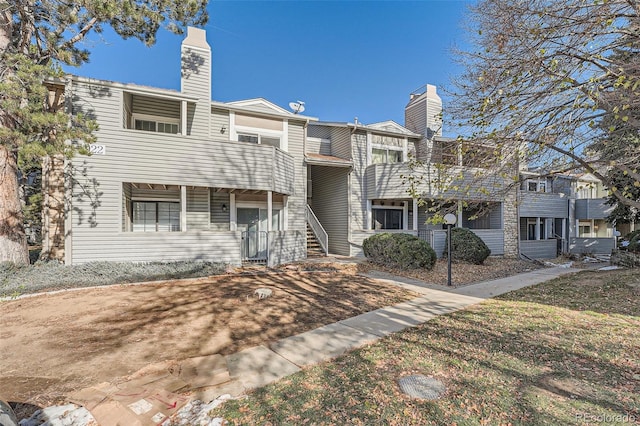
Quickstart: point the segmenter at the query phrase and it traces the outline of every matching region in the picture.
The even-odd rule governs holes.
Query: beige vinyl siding
[[[341,158],[346,159],[352,159],[351,138],[351,129],[344,127],[331,127],[330,130],[331,150],[331,155]]]
[[[300,230],[290,230],[285,232],[279,231],[273,231],[269,233],[269,266],[274,266],[283,263],[295,261],[306,257],[306,234]]]
[[[471,231],[475,233],[479,237],[480,237],[490,250],[492,256],[499,256],[504,255],[504,231],[501,229],[472,229]]]
[[[307,133],[309,137],[324,139],[330,139],[332,135],[331,128],[332,127],[326,126],[319,124],[310,124],[308,127],[308,131]]]
[[[547,240],[519,240],[520,248],[520,252],[530,258],[535,259],[549,259],[557,257],[557,243],[556,239],[551,239]]]
[[[570,253],[578,253],[601,254],[610,254],[615,247],[615,242],[614,238],[581,238],[571,237],[569,244],[569,249]]]
[[[212,187],[211,191],[210,212],[210,229],[216,231],[229,231],[230,213],[230,198],[228,193],[224,192],[217,192]],[[226,211],[223,211],[223,204],[227,207]]]
[[[210,137],[215,140],[228,141],[230,132],[229,117],[229,112],[225,110],[214,108],[212,108],[211,113],[211,133]],[[223,128],[226,130],[222,133]]]
[[[407,106],[405,109],[405,127],[415,133],[423,134],[427,126],[426,120],[427,114],[427,108],[426,110],[427,103],[421,101]]]
[[[209,196],[209,189],[207,188],[195,187],[197,188],[187,188],[187,230],[208,230],[210,221]]]
[[[238,126],[243,126],[276,131],[283,131],[283,122],[282,120],[239,114],[241,113],[235,113],[235,124]]]
[[[360,241],[352,240],[353,232],[365,229],[367,205],[365,178],[365,173],[367,154],[367,137],[366,133],[358,131],[351,136],[351,140],[353,164],[353,171],[351,175],[350,214],[350,228],[351,232],[350,239],[355,245],[352,244],[351,255],[356,255],[361,252]]]
[[[122,129],[122,90],[104,85],[90,84],[75,81],[73,90],[77,101],[74,106],[74,112],[84,112],[98,121],[100,128],[97,133],[99,144],[106,146],[106,155],[76,156],[72,161],[77,182],[73,189],[72,211],[72,263],[80,263],[98,259],[111,260],[167,260],[176,256],[196,258],[198,247],[207,251],[206,257],[210,257],[237,239],[223,236],[222,245],[217,245],[213,236],[206,237],[216,250],[196,241],[195,245],[187,249],[184,245],[193,238],[191,231],[184,233],[173,232],[165,237],[127,235],[136,233],[123,232],[124,198],[123,182],[247,189],[252,190],[277,190],[292,195],[289,218],[300,230],[304,230],[304,187],[306,180],[303,167],[302,146],[302,124],[290,125],[290,151],[296,154],[296,159],[284,153],[275,153],[276,148],[265,145],[241,144],[188,136],[164,134]],[[128,258],[123,249],[139,252],[139,256]],[[281,178],[276,178],[275,168],[281,174],[283,165],[288,170]],[[239,259],[239,242],[237,247],[228,249],[237,252],[233,259]],[[172,252],[184,249],[184,255]],[[177,240],[171,244],[165,244],[170,239]],[[208,104],[207,112],[210,116],[210,108]]]
[[[132,193],[132,187],[131,183],[123,183],[122,198],[122,231],[124,232],[131,231],[131,225],[132,221],[131,214],[131,205],[130,205]]]
[[[200,231],[195,230],[186,232],[101,232],[92,236],[92,242],[88,242],[82,237],[74,239],[74,244],[80,244],[79,248],[73,247],[74,257],[72,263],[76,264],[94,261],[111,261],[132,262],[155,261],[202,261],[223,262],[236,265],[240,265],[240,248],[241,232],[222,232]]]
[[[273,157],[272,162],[274,168],[273,171],[273,176],[274,182],[273,187],[275,191],[286,194],[291,194],[298,191],[296,187],[297,181],[303,177],[296,177],[303,175],[301,173],[305,167],[299,164],[299,158],[295,158],[291,155],[278,149],[273,149],[272,152]],[[304,186],[302,186],[298,189],[304,193]],[[293,167],[287,166],[293,163],[297,165]],[[298,147],[294,147],[294,151],[298,149]],[[300,173],[298,167],[301,167]],[[291,146],[289,150],[291,152]]]
[[[187,46],[183,46],[182,49],[182,68],[182,80],[181,78],[182,93],[199,98],[188,119],[190,124],[189,135],[202,138],[208,138],[211,133],[210,129],[211,109],[211,81],[210,77],[211,57],[211,53],[198,49],[193,49]]]
[[[134,114],[141,114],[155,116],[164,117],[176,120],[180,120],[181,108],[180,102],[166,99],[137,95],[131,95],[132,103],[131,112]]]
[[[613,210],[615,206],[605,204],[606,200],[607,199],[600,198],[596,199],[577,199],[575,202],[575,219],[605,219]]]
[[[305,129],[303,123],[295,121],[289,121],[288,126],[288,138],[289,142],[288,153],[280,152],[284,157],[286,155],[291,157],[294,164],[294,170],[293,183],[292,194],[288,199],[288,231],[299,231],[304,234],[303,243],[306,250],[306,194],[307,168],[304,162],[304,152],[303,141]],[[287,176],[286,179],[291,179]]]
[[[559,194],[536,192],[520,191],[520,196],[519,215],[522,217],[537,217],[564,218],[568,218],[568,198]]]
[[[329,247],[330,254],[350,255],[349,247],[348,186],[348,180],[349,168],[310,166],[311,172],[310,176],[313,183],[313,189],[312,208],[318,219],[328,233]]]
[[[403,183],[402,175],[407,175],[411,172],[406,164],[400,163],[386,164],[374,164],[366,168],[365,177],[367,190],[366,195],[368,199],[393,198],[405,198],[409,196],[408,190],[409,185]]]

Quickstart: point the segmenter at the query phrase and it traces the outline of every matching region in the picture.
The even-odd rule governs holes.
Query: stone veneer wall
[[[506,192],[503,204],[504,252],[504,257],[513,258],[519,257],[519,237],[518,239],[519,225],[517,191],[517,186],[513,185],[513,187]]]

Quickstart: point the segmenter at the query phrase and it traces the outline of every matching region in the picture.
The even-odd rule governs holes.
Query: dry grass
[[[640,271],[586,271],[511,293],[455,313],[438,317],[416,328],[395,334],[334,360],[305,370],[254,392],[246,399],[228,402],[210,414],[223,417],[233,424],[286,425],[290,424],[349,425],[532,425],[637,424],[640,420],[640,313],[635,284],[640,282]],[[432,376],[444,382],[447,391],[441,399],[434,401],[414,399],[402,394],[396,382],[399,378],[413,374]]]

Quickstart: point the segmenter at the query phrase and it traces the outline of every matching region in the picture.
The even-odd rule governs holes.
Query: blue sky
[[[290,101],[303,100],[306,104],[305,114],[329,121],[352,121],[356,117],[365,124],[392,119],[403,124],[403,110],[410,92],[428,83],[443,87],[460,71],[454,63],[450,51],[452,47],[462,45],[465,37],[462,27],[465,11],[471,0],[411,1],[382,2],[376,1],[260,1],[213,1],[209,5],[210,20],[206,27],[208,41],[212,48],[212,95],[214,100],[223,102],[258,97],[263,97],[285,108]],[[149,48],[135,39],[121,40],[109,30],[100,37],[93,34],[86,43],[91,52],[90,63],[67,71],[77,75],[179,90],[180,84],[179,56],[182,37],[163,31],[158,34],[157,44]]]

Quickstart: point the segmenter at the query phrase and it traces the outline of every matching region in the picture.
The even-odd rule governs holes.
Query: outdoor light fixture
[[[222,211],[225,212],[227,211],[227,206],[226,204],[222,204]]]
[[[223,134],[225,133],[227,129],[226,126],[223,125],[220,130],[220,133]]]
[[[452,285],[451,270],[452,248],[451,237],[451,227],[455,224],[457,220],[456,215],[452,214],[453,213],[449,213],[444,216],[444,222],[447,226],[447,233],[448,247],[447,251],[448,265],[448,276],[447,285],[450,286]]]

